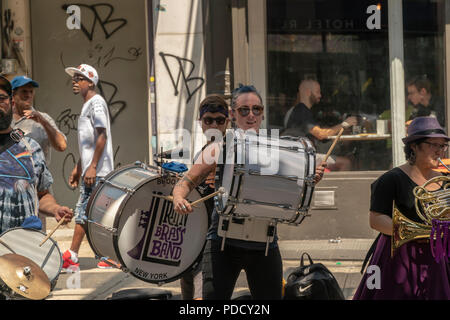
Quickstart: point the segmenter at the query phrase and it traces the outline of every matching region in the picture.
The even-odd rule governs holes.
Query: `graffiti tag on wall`
[[[161,57],[168,73],[170,77],[172,84],[174,88],[174,95],[178,97],[179,91],[178,89],[180,84],[186,89],[188,97],[186,103],[188,103],[198,90],[204,85],[205,81],[202,77],[191,77],[196,67],[194,62],[188,59],[179,57],[171,54],[160,52],[159,54]],[[169,65],[168,60],[174,59],[177,70],[172,70]],[[198,82],[197,86],[192,89],[189,85],[190,82]]]

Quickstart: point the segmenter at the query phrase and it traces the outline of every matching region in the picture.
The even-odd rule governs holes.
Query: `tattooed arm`
[[[211,165],[201,164],[194,164],[192,168],[179,181],[175,186],[173,190],[173,199],[174,209],[176,212],[181,214],[190,213],[193,211],[191,205],[186,199],[190,192],[206,179],[211,171]]]
[[[175,186],[173,190],[173,199],[174,209],[177,213],[182,214],[190,213],[193,211],[191,205],[186,199],[190,192],[195,188],[201,183],[206,180],[211,171],[215,170],[216,164],[216,160],[210,161],[206,157],[207,154],[212,155],[214,158],[215,154],[214,149],[208,149],[207,147],[199,158],[199,159],[183,177]]]

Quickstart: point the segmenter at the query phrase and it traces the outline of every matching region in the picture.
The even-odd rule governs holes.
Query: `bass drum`
[[[138,162],[136,164],[123,167],[112,172],[101,181],[93,192],[87,206],[87,219],[86,230],[87,238],[92,249],[99,258],[108,258],[120,263],[123,270],[129,272],[135,277],[141,280],[152,283],[165,283],[174,281],[195,267],[199,261],[205,244],[208,225],[207,212],[204,203],[199,204],[191,214],[185,215],[179,215],[174,211],[172,202],[162,198],[157,195],[169,195],[178,179],[175,174],[156,167],[149,167]],[[189,201],[194,201],[201,198],[200,194],[195,190],[189,195]]]

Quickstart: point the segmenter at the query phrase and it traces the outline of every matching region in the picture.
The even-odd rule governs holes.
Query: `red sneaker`
[[[103,261],[105,260],[100,261],[97,265],[97,268],[106,269],[116,268],[120,268],[121,266],[121,264],[114,261],[110,259],[107,259],[108,262]]]
[[[62,272],[75,272],[79,270],[79,263],[75,263],[72,259],[72,258],[71,254],[69,250],[66,250],[63,255],[63,263]]]

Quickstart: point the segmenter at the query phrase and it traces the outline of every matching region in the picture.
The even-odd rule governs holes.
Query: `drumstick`
[[[2,244],[4,246],[14,254],[16,254],[16,252],[6,243],[0,239],[0,244]]]
[[[334,148],[336,144],[340,138],[344,130],[344,128],[341,128],[336,138],[331,146],[328,151],[323,161],[324,162],[326,162],[331,153]]]
[[[219,193],[221,194],[225,193],[225,189],[224,187],[220,187],[219,190],[213,193],[195,201],[191,203],[191,206],[195,206],[197,204],[207,200],[219,194]]]
[[[170,196],[168,196],[156,194],[153,194],[154,197],[156,197],[164,199],[168,201],[173,201],[173,196],[168,195]]]
[[[220,193],[222,194],[225,193],[225,189],[222,187],[220,187],[219,190],[211,194],[190,203],[192,205],[190,206],[195,206],[197,204],[207,200],[215,196]],[[173,196],[168,196],[156,194],[153,194],[153,196],[164,199],[169,201],[173,201]]]
[[[40,244],[39,247],[41,247],[51,236],[61,225],[64,221],[64,220],[67,215],[68,214],[64,215],[58,223],[50,232],[44,239]]]

